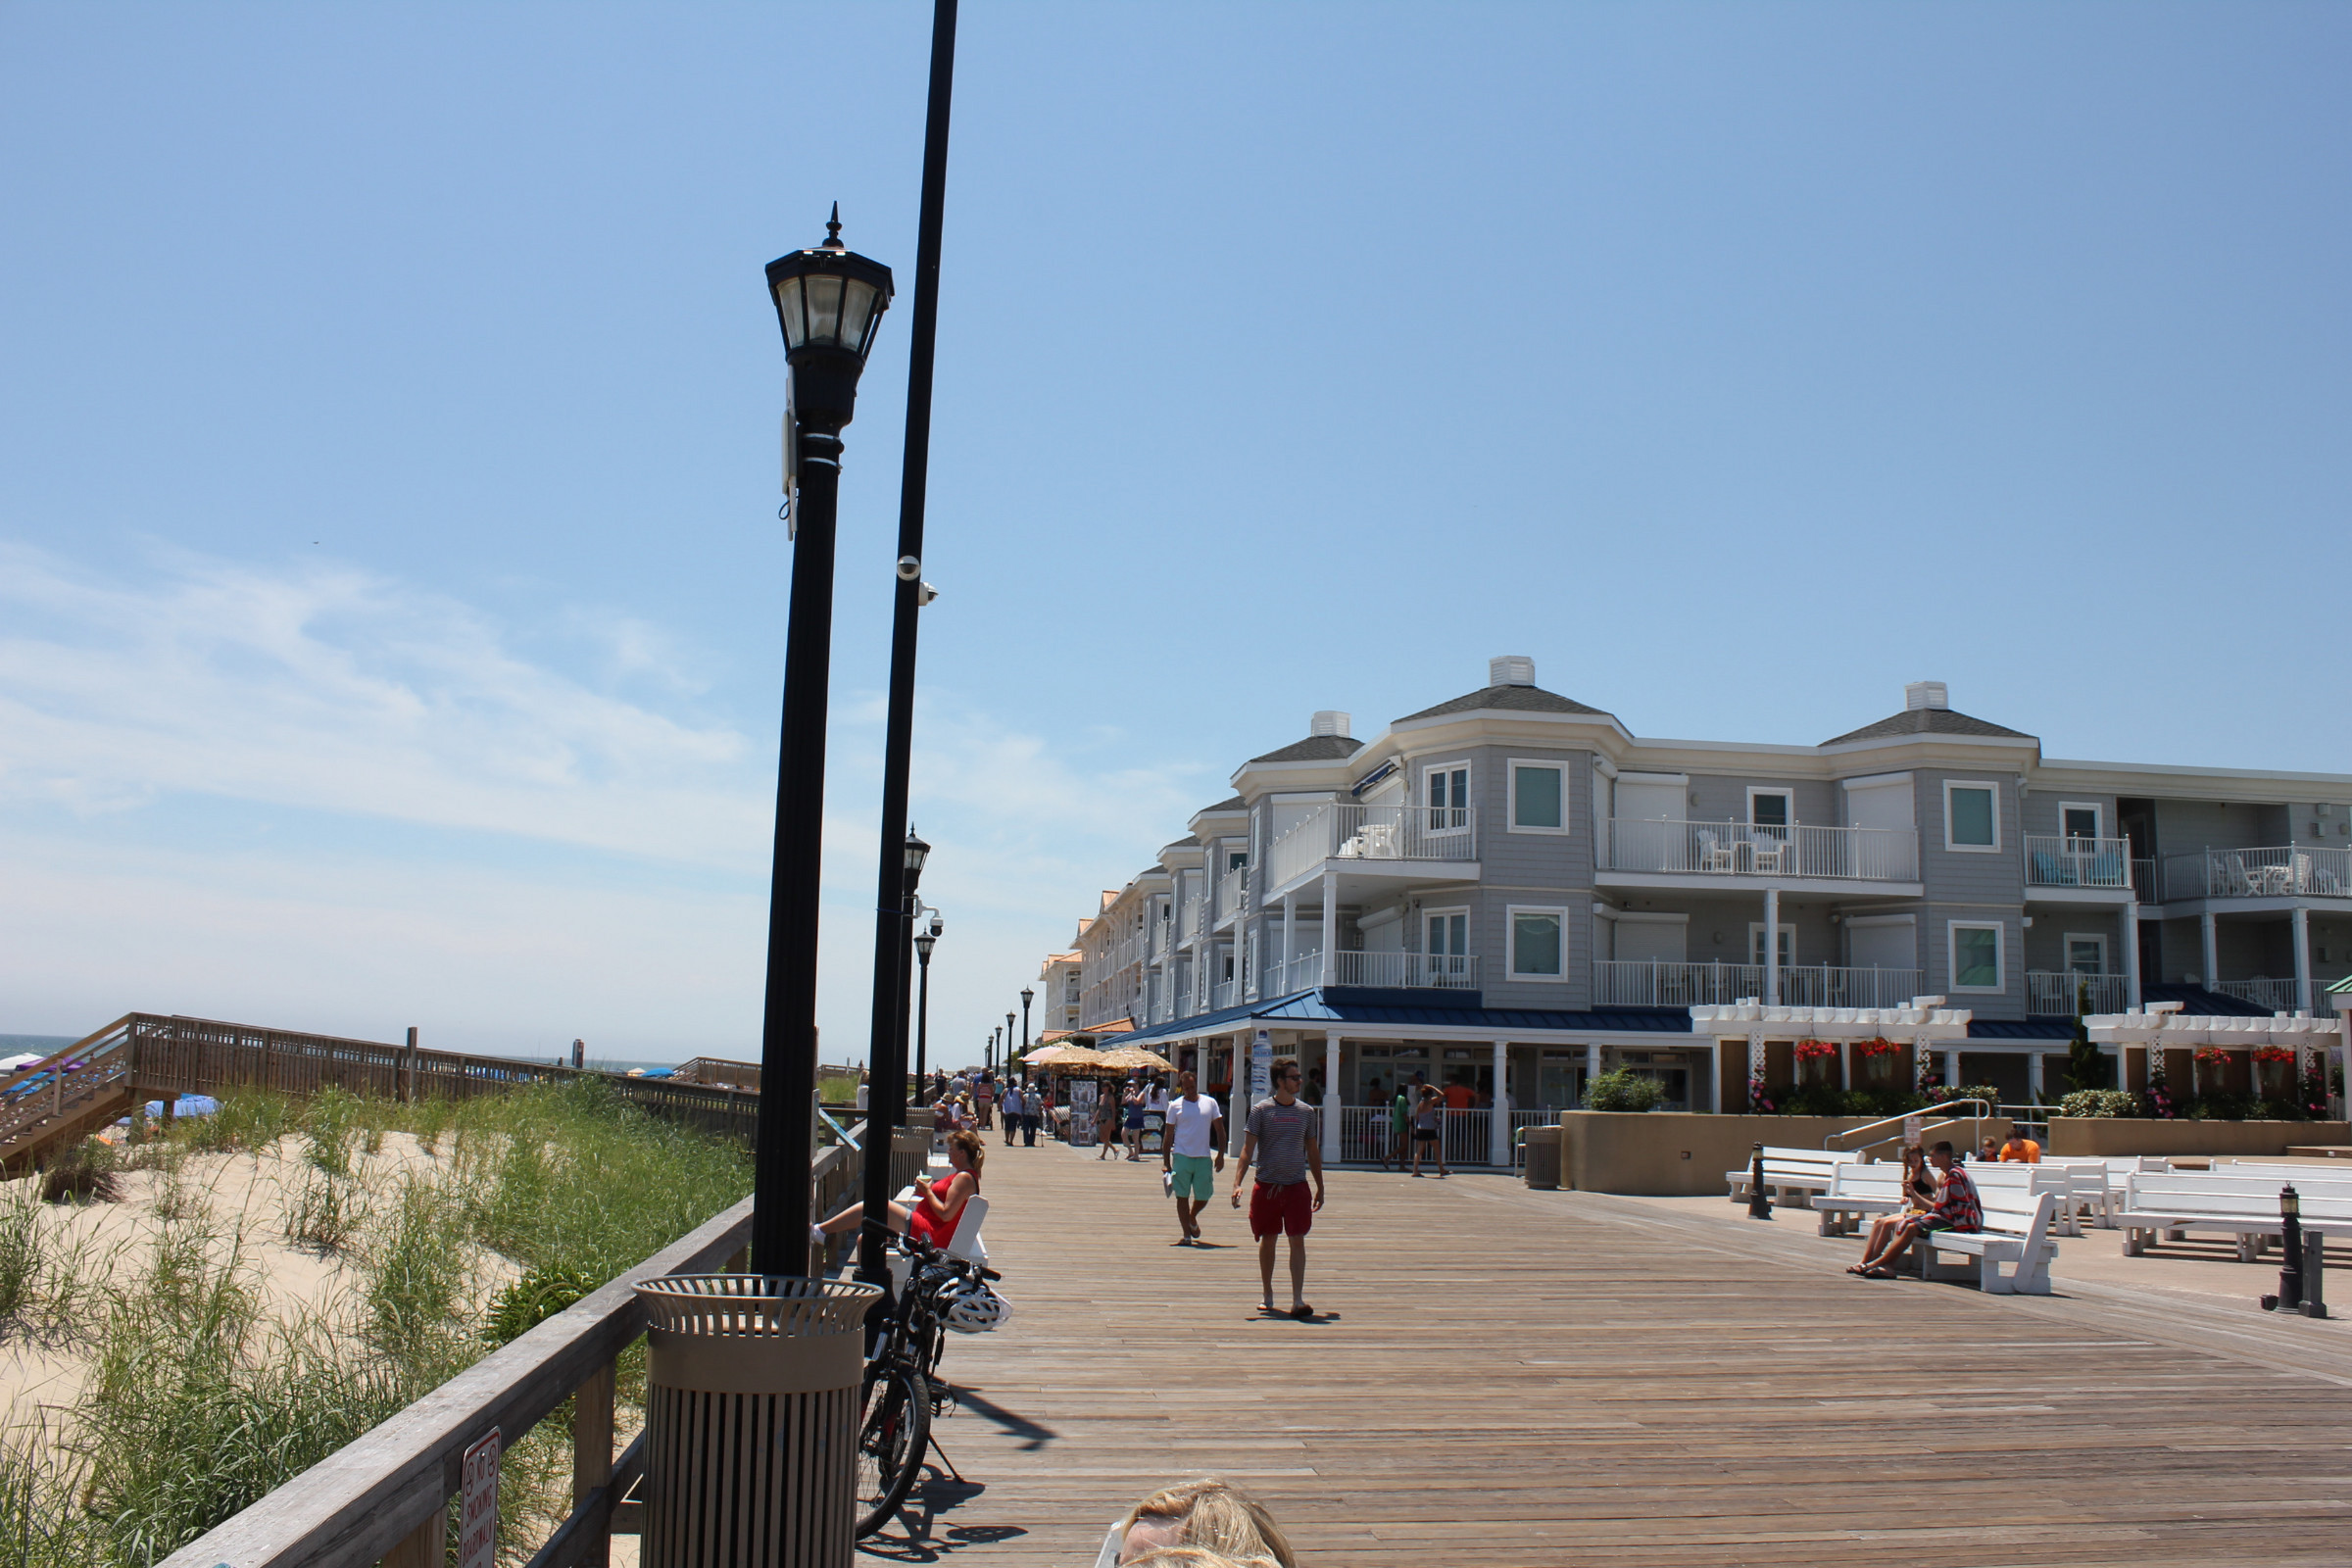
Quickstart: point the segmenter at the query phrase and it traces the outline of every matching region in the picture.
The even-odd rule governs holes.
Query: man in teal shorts
[[[1169,1104],[1163,1148],[1163,1174],[1174,1198],[1183,1235],[1178,1245],[1190,1246],[1201,1239],[1199,1215],[1213,1194],[1215,1177],[1224,1164],[1222,1104],[1215,1099],[1198,1094],[1196,1074],[1188,1069],[1179,1075],[1180,1096]]]

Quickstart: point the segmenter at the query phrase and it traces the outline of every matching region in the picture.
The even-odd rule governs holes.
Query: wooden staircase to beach
[[[332,1085],[362,1096],[409,1101],[501,1093],[531,1083],[584,1079],[596,1080],[654,1114],[748,1143],[757,1135],[758,1091],[642,1078],[599,1071],[171,1015],[132,1013],[17,1072],[0,1075],[0,1170],[13,1175],[48,1163],[66,1149],[151,1099],[169,1105],[184,1095],[216,1096],[233,1088],[263,1088],[306,1099]]]

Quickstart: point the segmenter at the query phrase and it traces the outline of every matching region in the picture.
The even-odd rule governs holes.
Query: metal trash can
[[[1556,1126],[1532,1126],[1525,1134],[1524,1161],[1524,1180],[1527,1187],[1538,1190],[1557,1190],[1562,1183],[1561,1156],[1564,1128]]]
[[[641,1568],[849,1568],[854,1552],[855,1450],[866,1313],[882,1293],[872,1285],[731,1273],[665,1276],[633,1287],[649,1313],[646,1467]]]

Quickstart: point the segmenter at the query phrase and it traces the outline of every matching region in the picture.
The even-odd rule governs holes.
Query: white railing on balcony
[[[2161,904],[2163,900],[2158,871],[2158,862],[2152,858],[2134,858],[2131,863],[2132,884],[2136,902],[2147,904]]]
[[[2131,887],[2129,841],[2123,838],[2089,838],[2055,835],[2025,835],[2024,842],[2026,858],[2026,884],[2031,887],[2075,887],[2123,890]]]
[[[2197,898],[2315,897],[2352,898],[2352,850],[2286,846],[2176,855],[2165,858],[2165,890],[2167,901]]]
[[[1919,874],[1918,839],[1915,830],[1794,825],[1761,826],[1729,821],[1701,822],[1611,818],[1602,865],[1617,870],[1700,873],[1739,877],[1815,877],[1883,881],[1915,881]]]
[[[2027,975],[2029,1014],[2047,1016],[2073,1016],[2080,1010],[2089,1013],[2117,1013],[2125,1011],[2129,1004],[2128,977],[2120,974],[2093,974],[2066,971],[2029,971]]]
[[[1320,868],[1326,859],[1469,861],[1477,858],[1475,809],[1470,808],[1338,805],[1320,807],[1275,840],[1268,852],[1268,888],[1284,886]]]
[[[1593,963],[1593,1006],[1677,1006],[1727,1004],[1765,995],[1766,975],[1762,965],[1604,960]],[[1913,997],[1923,994],[1924,974],[1918,969],[1813,965],[1785,967],[1779,971],[1779,1002],[1786,1006],[1886,1007],[1907,1005]]]
[[[1221,923],[1233,916],[1242,906],[1248,886],[1249,868],[1246,864],[1229,869],[1220,879],[1217,886],[1213,916],[1216,922]]]
[[[1180,944],[1191,940],[1197,936],[1200,929],[1200,895],[1191,895],[1184,901],[1181,909],[1176,940]]]
[[[2276,1012],[2297,1010],[2301,1005],[2297,983],[2291,979],[2273,979],[2258,977],[2247,980],[2211,982],[2208,989]]]
[[[1211,989],[1211,1010],[1234,1006],[1240,999],[1240,981],[1228,980],[1217,984]]]
[[[1342,951],[1335,955],[1335,983],[1344,986],[1401,989],[1477,989],[1479,985],[1479,958],[1471,955],[1432,955],[1406,952],[1379,953]]]

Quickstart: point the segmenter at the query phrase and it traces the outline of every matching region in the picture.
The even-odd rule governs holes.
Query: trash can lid
[[[637,1298],[648,1310],[650,1328],[668,1332],[704,1335],[815,1337],[860,1332],[867,1312],[883,1294],[879,1287],[867,1283],[744,1273],[663,1275],[633,1283]]]

